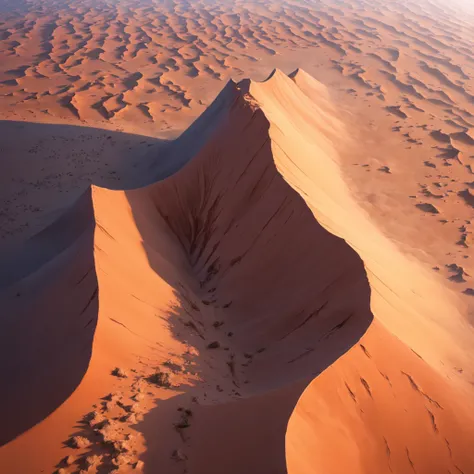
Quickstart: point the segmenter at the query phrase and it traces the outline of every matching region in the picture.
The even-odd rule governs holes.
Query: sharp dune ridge
[[[416,260],[406,255],[387,238],[351,193],[341,168],[340,154],[354,142],[325,86],[300,69],[287,76],[276,68],[265,82],[230,81],[206,112],[168,148],[160,163],[150,163],[147,179],[159,180],[138,189],[122,191],[93,186],[57,222],[19,247],[25,263],[3,279],[2,306],[9,313],[8,331],[2,331],[2,372],[9,374],[10,391],[1,394],[2,438],[0,461],[14,472],[31,472],[39,466],[55,466],[69,472],[83,465],[92,472],[150,472],[241,473],[244,469],[261,473],[361,472],[474,472],[470,448],[474,438],[472,382],[472,328],[466,321],[459,301]],[[46,455],[20,460],[17,453],[34,440]],[[24,256],[45,244],[49,250],[36,262]],[[50,433],[50,439],[41,442],[41,433]]]

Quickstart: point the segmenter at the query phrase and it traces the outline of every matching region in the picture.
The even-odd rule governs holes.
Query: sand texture
[[[8,474],[58,473],[273,474],[474,474],[474,252],[474,13],[469,4],[425,1],[184,2],[52,2],[7,3],[0,10],[0,400],[0,472]]]

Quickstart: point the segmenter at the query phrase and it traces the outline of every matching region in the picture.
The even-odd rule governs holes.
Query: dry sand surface
[[[369,0],[253,2],[169,1],[6,1],[0,4],[0,470],[1,474],[71,473],[220,474],[474,474],[474,45],[474,8],[467,1],[397,1]]]

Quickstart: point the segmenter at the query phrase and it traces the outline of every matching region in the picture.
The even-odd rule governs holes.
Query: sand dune
[[[308,1],[211,3],[199,0],[157,3],[36,0],[0,5],[0,197],[4,205],[0,211],[0,371],[5,389],[0,392],[0,471],[8,474],[137,472],[194,473],[361,473],[474,474],[474,388],[473,340],[474,72],[473,37],[474,11],[461,1]]]
[[[28,249],[46,240],[41,234],[29,241],[18,255],[9,256],[18,274],[7,274],[5,301],[15,325],[7,333],[3,348],[12,356],[3,370],[11,371],[11,394],[33,390],[37,395],[26,412],[23,398],[2,399],[2,416],[14,430],[3,432],[2,465],[17,472],[32,472],[41,466],[62,468],[66,473],[85,465],[91,473],[110,469],[177,472],[312,472],[316,469],[328,472],[409,472],[471,472],[472,414],[472,329],[465,319],[461,302],[418,262],[402,253],[379,229],[350,192],[341,169],[341,158],[353,140],[324,86],[300,69],[288,77],[276,69],[265,82],[229,82],[207,111],[167,150],[164,158],[148,170],[159,182],[136,190],[116,191],[95,187],[45,233],[58,237],[56,246],[37,263],[28,258]],[[17,330],[44,311],[32,298],[33,293],[45,298],[48,305],[60,297],[75,309],[54,306],[48,326],[55,328],[56,358],[45,362],[53,347],[50,333],[32,343],[28,334]],[[56,401],[50,395],[52,383],[40,384],[48,376],[56,377]],[[65,311],[82,328],[80,333],[63,320]],[[27,379],[14,377],[18,371],[35,373]],[[59,292],[48,297],[45,281]],[[32,455],[21,460],[17,454],[26,448]],[[84,212],[84,231],[76,213]],[[55,278],[63,280],[64,291],[55,285]],[[67,225],[68,218],[77,223],[77,230]],[[32,302],[38,309],[34,312],[24,304]],[[89,230],[95,221],[93,242]],[[63,269],[77,274],[66,277]]]

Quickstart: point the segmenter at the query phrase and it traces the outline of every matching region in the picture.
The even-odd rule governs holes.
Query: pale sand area
[[[0,294],[3,315],[0,336],[2,385],[9,388],[0,395],[0,466],[6,473],[72,472],[261,473],[474,473],[474,387],[473,334],[474,104],[473,16],[453,3],[357,2],[239,3],[78,3],[73,5],[34,3],[0,15],[0,100],[2,232]],[[111,375],[116,366],[127,372],[126,379]],[[177,140],[172,140],[199,117]]]

